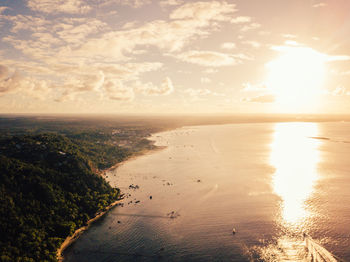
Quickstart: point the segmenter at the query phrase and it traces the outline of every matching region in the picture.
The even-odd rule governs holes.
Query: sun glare
[[[294,47],[285,47],[282,51],[282,55],[275,60],[272,61],[267,64],[268,74],[267,80],[266,82],[267,86],[275,97],[275,101],[281,111],[302,111],[315,109],[318,103],[319,97],[322,92],[326,72],[325,67],[325,59],[324,55],[310,48],[304,47]]]
[[[318,125],[314,123],[279,123],[275,125],[274,138],[271,147],[271,151],[270,160],[272,165],[276,170],[273,179],[273,187],[275,192],[281,197],[283,201],[281,205],[282,209],[281,215],[284,222],[291,223],[298,223],[309,215],[305,209],[305,202],[312,193],[314,184],[318,178],[317,168],[320,158],[318,148],[321,141],[309,138],[318,135]]]

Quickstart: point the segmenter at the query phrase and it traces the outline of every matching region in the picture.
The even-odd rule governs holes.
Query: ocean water
[[[301,233],[307,233],[331,252],[346,261],[350,261],[350,123],[341,122],[327,123],[298,123],[257,123],[186,127],[153,135],[156,144],[165,148],[129,161],[106,174],[106,179],[114,186],[120,187],[127,197],[123,200],[124,206],[117,206],[95,224],[64,252],[65,261],[231,261],[299,261],[305,256]],[[130,185],[139,187],[134,190]]]

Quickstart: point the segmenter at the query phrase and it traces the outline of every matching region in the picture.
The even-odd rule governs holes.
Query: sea
[[[281,122],[277,123],[252,123],[182,127],[174,130],[154,134],[151,138],[160,149],[127,161],[115,169],[107,172],[105,176],[112,186],[120,187],[125,197],[121,205],[114,208],[92,226],[63,253],[66,262],[96,261],[306,261],[303,237],[304,232],[341,261],[350,261],[350,122]]]

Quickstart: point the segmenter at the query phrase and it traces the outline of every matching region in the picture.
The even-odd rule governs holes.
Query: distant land
[[[113,188],[98,174],[134,155],[156,148],[147,138],[153,133],[188,125],[200,125],[259,122],[308,121],[350,121],[350,116],[310,115],[221,115],[169,116],[161,115],[145,116],[127,115],[112,116],[36,115],[0,115],[0,247],[1,261],[57,261],[56,252],[65,239],[77,229],[86,225],[89,220],[104,210],[121,197],[119,188]]]

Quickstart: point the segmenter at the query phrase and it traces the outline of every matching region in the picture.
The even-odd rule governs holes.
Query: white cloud
[[[214,92],[208,89],[200,89],[188,88],[183,91],[182,92],[189,96],[193,102],[194,101],[203,100],[203,97],[210,96],[224,96],[224,95],[220,93]]]
[[[236,17],[230,20],[230,22],[234,24],[247,23],[251,22],[252,18],[247,16],[239,16],[237,17]]]
[[[204,72],[208,74],[213,74],[218,72],[218,69],[211,68],[207,68],[207,70],[206,68]]]
[[[234,65],[238,63],[235,58],[231,55],[223,53],[211,51],[201,51],[193,50],[191,51],[185,52],[175,56],[177,58],[185,62],[191,63],[203,66],[216,67]]]
[[[318,8],[327,6],[327,4],[322,2],[320,3],[315,4],[311,7]]]
[[[236,48],[236,44],[232,42],[225,42],[221,44],[221,48],[226,49],[230,50],[228,49],[234,49]]]
[[[170,78],[168,77],[166,77],[163,81],[160,86],[157,86],[150,82],[143,84],[139,82],[136,84],[139,85],[135,88],[140,91],[145,95],[150,96],[168,95],[170,94],[174,91],[174,87],[172,82]]]
[[[12,23],[13,25],[11,29],[10,30],[11,32],[16,33],[22,30],[26,30],[38,32],[46,31],[49,26],[53,23],[41,17],[37,17],[29,15],[23,15],[19,14],[15,16],[2,16],[2,19],[6,20]]]
[[[115,4],[120,5],[129,6],[135,8],[139,8],[145,5],[151,4],[152,0],[108,0],[104,2],[103,2],[101,6],[107,6]]]
[[[208,95],[212,93],[210,90],[206,89],[197,89],[189,88],[183,91],[183,92],[191,96],[191,97],[195,97]]]
[[[40,99],[44,99],[49,91],[49,85],[47,81],[43,80],[39,80],[34,78],[22,76],[19,72],[15,70],[11,70],[6,66],[0,64],[0,96],[11,93],[18,93]]]
[[[257,23],[251,23],[251,24],[243,26],[240,30],[243,32],[247,32],[248,31],[257,29],[261,27],[261,24]]]
[[[101,95],[112,100],[132,101],[134,97],[133,88],[125,86],[124,82],[139,81],[140,74],[157,70],[162,67],[162,63],[154,62],[155,63],[146,62],[142,63],[131,63],[119,64],[97,63],[93,65],[82,65],[78,67],[61,64],[57,65],[52,69],[56,75],[66,79],[62,88],[62,92],[60,97],[55,100],[58,102],[69,100],[73,100],[77,99],[79,94],[89,92],[93,92],[97,95]]]
[[[350,56],[346,55],[327,55],[325,54],[326,61],[330,62],[335,61],[348,61],[350,60]]]
[[[61,39],[67,43],[78,44],[82,44],[90,34],[93,34],[98,32],[103,31],[109,27],[106,24],[97,19],[91,18],[86,18],[82,19],[67,19],[63,20],[64,22],[59,23],[55,24],[53,28],[54,28],[55,32],[58,36]]]
[[[211,79],[207,77],[201,77],[200,81],[202,82],[200,83],[205,83],[206,84],[211,83]]]
[[[243,41],[243,44],[245,44],[250,46],[254,48],[259,48],[261,47],[261,43],[260,43],[256,41]]]
[[[242,91],[245,92],[253,92],[266,91],[266,89],[267,89],[265,84],[264,83],[252,84],[249,82],[245,82],[247,83],[243,83],[243,87]]]
[[[282,37],[286,38],[293,39],[297,38],[297,36],[293,34],[282,34]]]
[[[102,56],[117,59],[124,60],[126,59],[126,55],[132,53],[136,47],[145,46],[154,46],[162,49],[166,49],[172,52],[179,51],[192,40],[200,36],[208,35],[209,31],[207,30],[213,30],[208,25],[210,24],[210,20],[177,20],[168,22],[161,20],[156,20],[133,29],[121,31],[110,31],[96,38],[88,39],[78,50],[74,50],[67,49],[64,55],[70,57],[75,55],[82,56]]]
[[[27,0],[27,4],[29,8],[35,11],[46,13],[53,13],[53,14],[57,13],[78,14],[83,14],[87,13],[92,9],[85,1],[79,0]]]
[[[125,5],[137,7],[151,3],[153,1],[128,1],[116,0],[95,2],[79,0],[26,0],[27,6],[33,11],[38,12],[33,15],[18,14],[14,16],[2,15],[2,19],[7,23],[11,33],[3,37],[2,41],[11,46],[20,59],[7,60],[6,65],[13,65],[18,71],[9,69],[5,66],[0,67],[0,94],[17,93],[29,94],[34,97],[45,97],[56,101],[75,100],[84,99],[88,97],[103,97],[113,100],[132,101],[137,90],[148,96],[170,95],[175,90],[170,78],[166,78],[161,84],[146,83],[141,84],[143,74],[163,69],[163,64],[158,62],[143,62],[149,50],[159,49],[163,53],[168,52],[172,56],[187,62],[210,67],[217,67],[239,63],[242,57],[235,55],[209,51],[197,51],[181,52],[184,48],[197,39],[202,39],[210,35],[214,30],[218,30],[220,22],[230,22],[232,15],[236,10],[234,5],[224,1],[196,2],[177,0],[161,1],[161,5],[168,5],[171,10],[168,20],[147,20],[124,24],[129,20],[123,20],[116,24],[106,24],[108,19],[103,18],[85,17],[96,8],[113,9],[112,4]],[[212,81],[207,77],[202,77],[200,82],[207,83]],[[209,68],[206,73],[215,73],[216,69]],[[135,54],[143,54],[140,62]],[[140,84],[135,88],[135,82]],[[240,18],[242,24],[244,19]]]
[[[236,11],[235,4],[230,4],[226,2],[211,1],[209,2],[190,2],[183,5],[178,8],[171,13],[170,16],[171,19],[192,19],[200,21],[216,20],[217,21],[228,21],[230,18],[229,14],[231,14]]]
[[[100,91],[105,81],[105,76],[103,72],[99,71],[91,74],[84,74],[71,76],[65,83],[65,88],[70,90],[73,92]]]
[[[246,102],[263,103],[273,103],[275,101],[275,97],[272,95],[260,95],[260,96],[244,98],[240,101]]]
[[[324,62],[344,61],[348,61],[350,60],[350,56],[346,55],[331,55],[323,53],[321,53],[311,48],[294,41],[286,41],[285,44],[287,45],[279,46],[272,46],[271,49],[280,52],[294,52],[298,51],[299,54],[302,53],[306,55],[313,55],[318,57]]]
[[[134,98],[134,92],[132,88],[125,87],[122,82],[115,80],[109,80],[104,83],[103,87],[106,95],[109,99],[113,100],[122,101],[132,101]]]
[[[144,73],[159,70],[163,65],[162,63],[156,62],[150,63],[152,62],[145,62],[143,63],[136,63],[114,64],[98,64],[97,67],[98,69],[104,72],[104,74],[110,78],[118,79],[121,81],[125,81],[138,80],[139,76]],[[94,71],[95,69],[96,67],[94,67]]]
[[[128,29],[135,28],[138,23],[138,21],[129,21],[131,22],[126,22],[122,27],[122,29]]]
[[[176,6],[184,3],[184,1],[182,0],[162,0],[159,2],[160,6],[164,7],[171,6]]]
[[[337,88],[332,91],[331,90],[331,95],[336,96],[348,96],[350,95],[350,91],[349,91],[343,86],[338,86]]]

